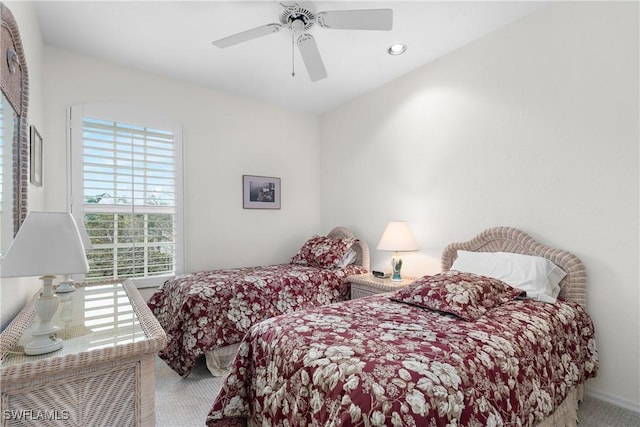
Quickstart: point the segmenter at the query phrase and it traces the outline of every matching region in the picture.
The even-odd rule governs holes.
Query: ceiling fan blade
[[[327,74],[315,40],[310,34],[302,34],[297,40],[298,47],[311,81],[314,82],[326,78]]]
[[[364,9],[362,10],[344,10],[320,12],[316,15],[316,19],[320,26],[331,29],[375,30],[391,30],[393,25],[393,9]]]
[[[279,31],[282,26],[279,24],[272,23],[241,32],[218,40],[212,42],[212,44],[220,48],[225,48],[231,46],[257,38],[274,33]]]

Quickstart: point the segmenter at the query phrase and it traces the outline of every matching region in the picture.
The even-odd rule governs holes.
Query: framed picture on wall
[[[42,146],[43,142],[42,137],[34,125],[30,125],[30,181],[33,185],[42,186]]]
[[[243,175],[243,209],[281,209],[281,187],[280,178],[248,175]]]

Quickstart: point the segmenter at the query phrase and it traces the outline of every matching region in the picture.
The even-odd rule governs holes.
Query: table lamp
[[[28,356],[47,353],[60,349],[64,343],[55,335],[59,328],[50,323],[59,306],[59,298],[53,293],[52,284],[56,274],[81,274],[90,271],[77,225],[69,212],[37,212],[33,211],[28,214],[10,246],[5,257],[0,265],[0,277],[15,277],[42,276],[43,290],[34,302],[39,323],[32,332],[32,341],[23,349]]]
[[[389,223],[385,229],[381,238],[377,246],[377,250],[390,251],[394,252],[391,262],[393,273],[391,280],[396,281],[402,281],[401,274],[402,260],[398,252],[418,251],[419,247],[406,221],[395,221]]]

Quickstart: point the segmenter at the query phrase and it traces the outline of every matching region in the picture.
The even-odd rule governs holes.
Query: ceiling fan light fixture
[[[402,43],[398,43],[391,45],[387,50],[388,54],[395,56],[403,54],[407,49],[407,45]]]

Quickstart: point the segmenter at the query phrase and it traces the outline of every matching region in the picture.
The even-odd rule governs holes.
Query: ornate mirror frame
[[[17,232],[27,213],[28,171],[28,157],[29,153],[27,112],[28,108],[28,74],[26,60],[17,24],[11,12],[4,4],[0,2],[1,29],[0,76],[0,86],[3,93],[17,114],[18,118],[18,128],[13,138],[13,159],[12,163],[13,181],[13,235]]]

